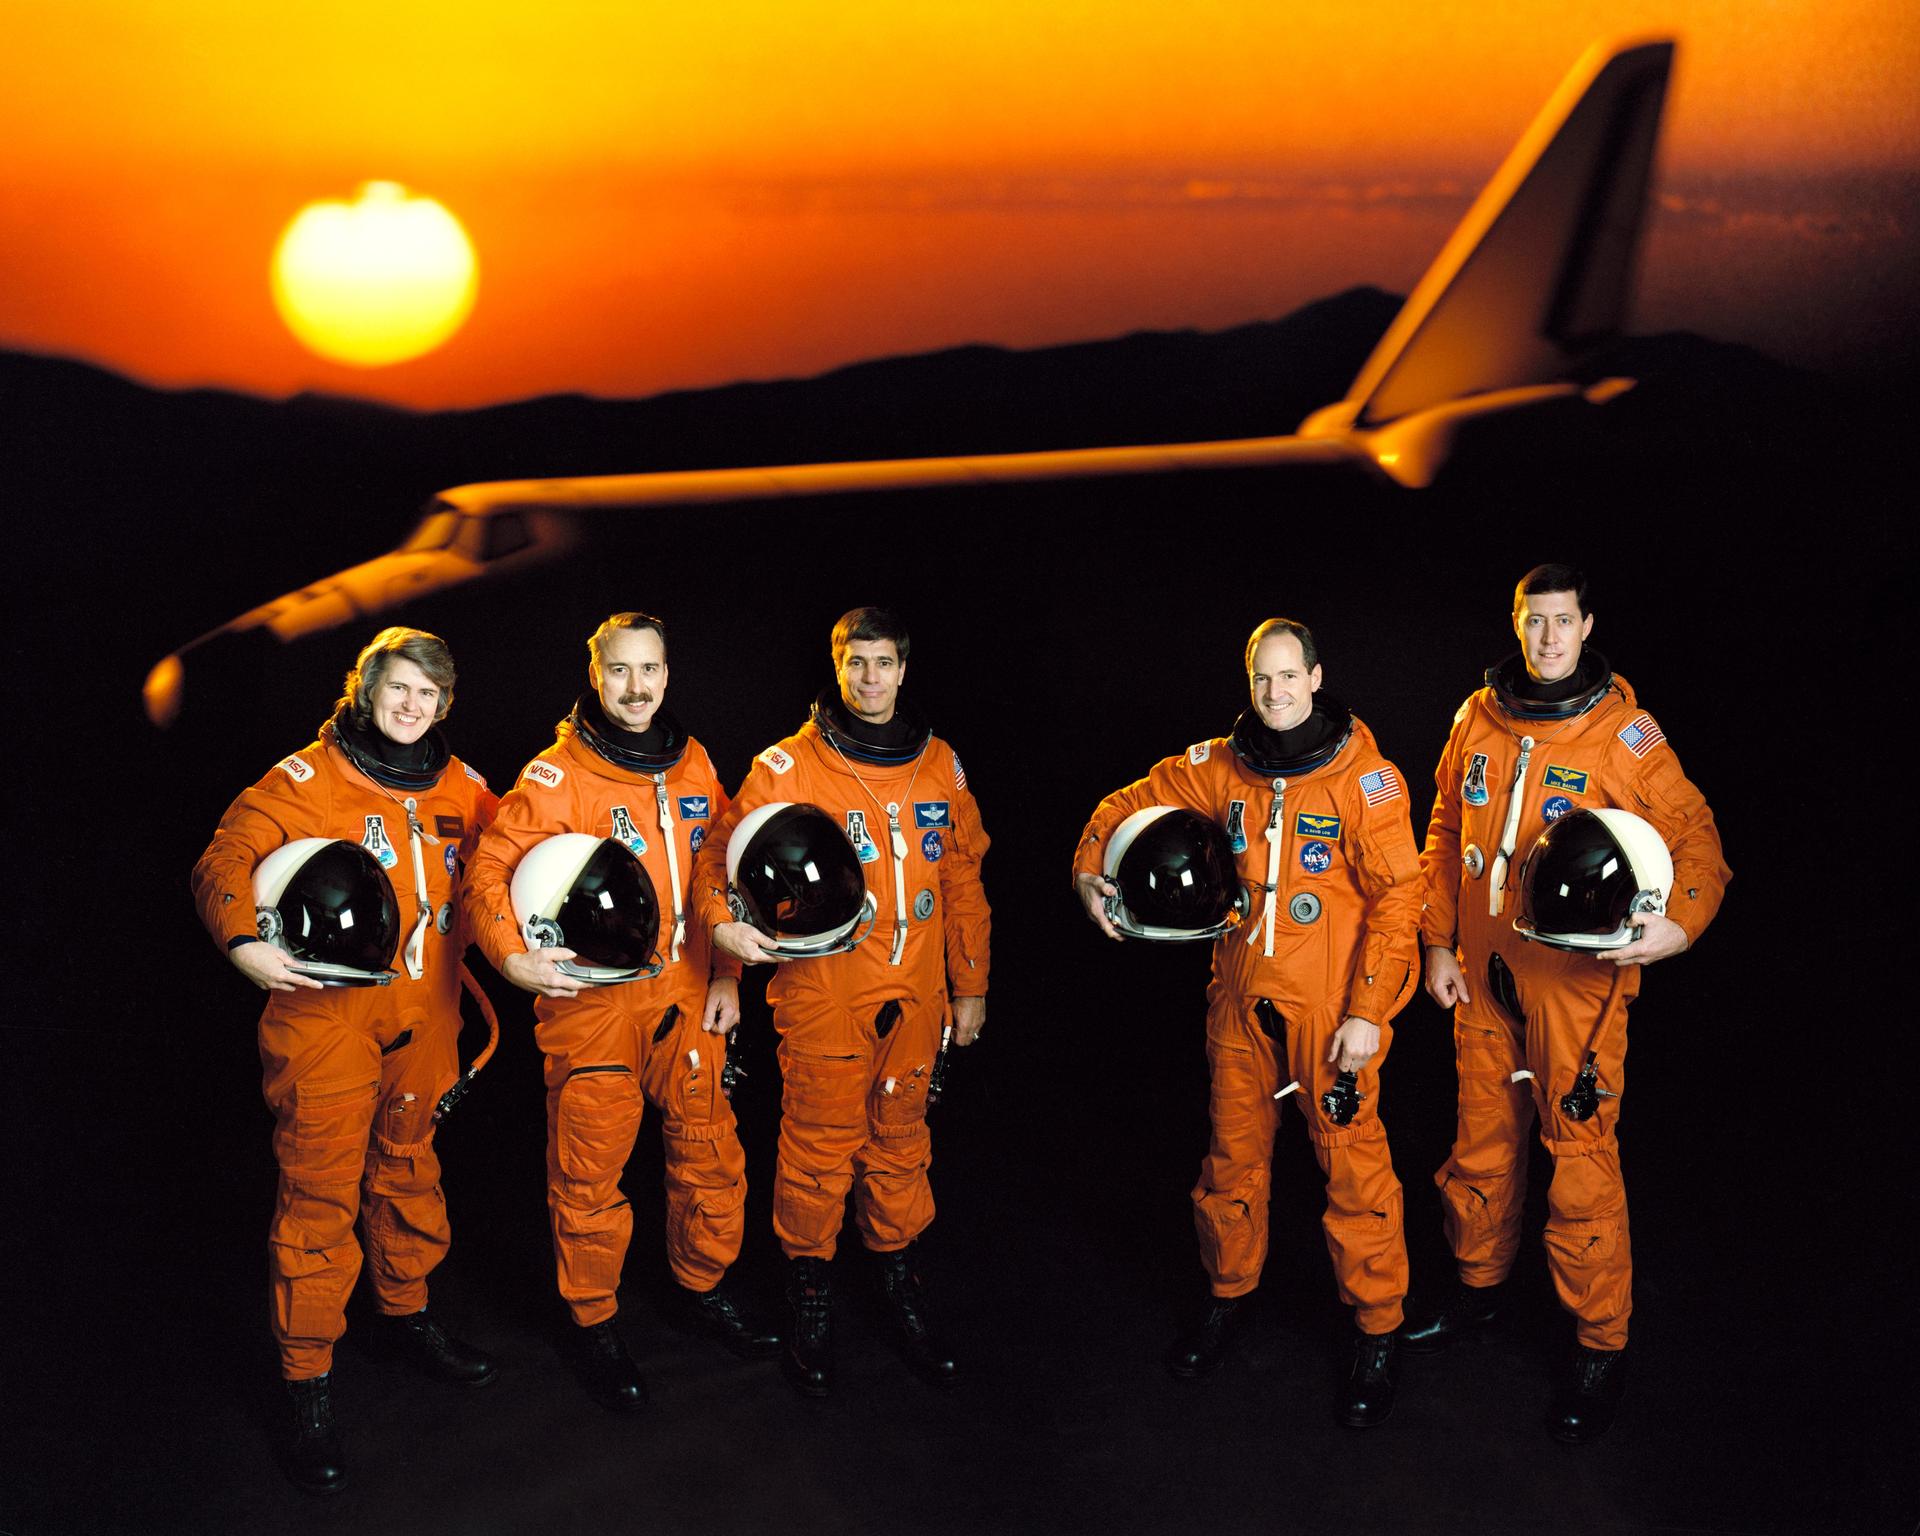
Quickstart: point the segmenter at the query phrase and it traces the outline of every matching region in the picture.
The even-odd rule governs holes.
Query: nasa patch
[[[1237,854],[1245,852],[1248,845],[1244,830],[1244,814],[1246,803],[1243,799],[1235,799],[1230,802],[1227,821],[1227,832],[1231,851]]]
[[[1486,770],[1488,763],[1488,755],[1484,753],[1474,753],[1463,779],[1462,798],[1468,805],[1485,806],[1490,798],[1486,780]]]
[[[1564,790],[1570,793],[1583,795],[1587,792],[1589,772],[1550,764],[1544,769],[1543,788]]]
[[[1562,794],[1546,798],[1542,803],[1540,809],[1543,820],[1550,823],[1556,821],[1574,808],[1571,800]]]
[[[648,845],[632,821],[629,809],[622,805],[612,807],[610,836],[627,847],[637,855],[645,855]]]
[[[945,828],[951,826],[950,811],[950,801],[916,802],[914,806],[915,826],[919,828]]]
[[[444,847],[444,862],[449,877],[453,877],[456,873],[458,849],[456,845],[449,844]]]
[[[397,854],[388,837],[382,815],[376,814],[365,817],[365,831],[362,844],[374,856],[384,869],[392,869],[397,862]]]
[[[523,778],[550,788],[558,787],[565,777],[565,771],[544,760],[537,759],[528,764],[523,773]]]
[[[697,854],[705,842],[707,829],[703,826],[696,825],[691,828],[689,835],[689,851]]]
[[[923,857],[929,862],[938,862],[943,856],[945,851],[941,833],[935,829],[927,832],[920,845]]]
[[[287,757],[276,765],[297,783],[303,783],[314,777],[314,770],[300,755],[294,754]]]
[[[924,922],[932,917],[935,906],[934,894],[930,888],[924,888],[916,894],[913,909],[916,919]]]
[[[1195,744],[1189,748],[1188,755],[1189,760],[1195,767],[1205,763],[1210,755],[1211,745],[1209,741]]]
[[[1319,841],[1310,841],[1300,849],[1299,860],[1302,866],[1308,873],[1317,874],[1326,872],[1332,865],[1332,851],[1327,843]]]
[[[1301,812],[1296,815],[1294,830],[1297,836],[1325,839],[1339,839],[1341,828],[1341,817],[1322,815]]]
[[[770,747],[759,754],[756,760],[764,764],[777,774],[785,774],[791,769],[794,761],[791,756],[777,747]]]
[[[710,816],[710,796],[680,796],[678,800],[678,814],[682,821],[707,820]]]

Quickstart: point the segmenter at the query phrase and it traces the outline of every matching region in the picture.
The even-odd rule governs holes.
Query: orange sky
[[[1808,285],[1855,300],[1805,330],[1832,348],[1872,343],[1878,293],[1910,288],[1914,175],[1920,171],[1920,21],[1894,0],[1672,0],[1656,3],[1192,3],[716,4],[350,0],[282,8],[230,0],[65,1],[14,11],[0,71],[0,345],[83,356],[168,385],[210,383],[271,393],[314,387],[423,405],[466,404],[559,389],[625,394],[816,370],[858,358],[981,340],[1028,346],[1155,326],[1219,326],[1269,316],[1356,281],[1411,284],[1471,195],[1586,43],[1598,36],[1671,27],[1683,42],[1664,158],[1667,199],[1649,247],[1646,317],[1791,348],[1779,312],[1821,307]],[[273,315],[265,273],[275,237],[303,203],[393,178],[440,198],[465,221],[480,255],[480,299],[467,329],[431,358],[369,373],[306,356]],[[1751,334],[1701,272],[1754,296]]]

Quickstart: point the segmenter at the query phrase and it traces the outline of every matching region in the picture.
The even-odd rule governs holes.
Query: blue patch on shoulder
[[[921,851],[925,859],[930,862],[938,862],[943,856],[945,851],[941,833],[935,829],[927,832],[921,843]]]
[[[1574,808],[1571,800],[1565,795],[1556,795],[1547,798],[1541,804],[1540,809],[1543,819],[1550,823],[1556,821]]]
[[[1310,873],[1317,874],[1326,872],[1332,865],[1332,851],[1327,843],[1319,841],[1307,842],[1300,850],[1299,860],[1303,868]]]

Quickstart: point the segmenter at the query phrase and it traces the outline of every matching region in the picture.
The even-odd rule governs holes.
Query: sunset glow
[[[330,200],[311,203],[292,220],[276,248],[270,270],[274,304],[294,336],[319,356],[357,367],[381,367],[424,355],[458,331],[473,306],[477,282],[474,250],[459,222],[433,199],[410,196],[397,182],[364,183],[353,203]]]
[[[1595,37],[1672,30],[1681,42],[1643,294],[1648,316],[1787,350],[1885,334],[1873,311],[1822,312],[1829,299],[1896,290],[1915,253],[1911,203],[1920,168],[1920,19],[1897,0],[1583,0],[1551,7],[1531,0],[1385,1],[1360,13],[1327,6],[990,1],[908,7],[753,0],[718,8],[560,0],[535,10],[480,0],[266,9],[226,0],[71,0],[21,13],[0,62],[0,345],[78,355],[165,385],[215,384],[270,393],[319,388],[422,405],[470,404],[559,389],[623,395],[819,370],[861,358],[980,341],[1029,346],[1155,327],[1217,327],[1273,315],[1356,282],[1405,290],[1566,68]],[[373,374],[313,356],[282,327],[259,275],[292,211],[379,176],[405,180],[455,208],[487,266],[485,300],[446,345]]]

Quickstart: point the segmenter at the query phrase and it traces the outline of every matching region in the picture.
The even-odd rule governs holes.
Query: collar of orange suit
[[[1311,772],[1325,765],[1337,755],[1352,733],[1353,717],[1342,701],[1323,691],[1314,696],[1313,711],[1301,724],[1285,731],[1275,731],[1265,725],[1251,708],[1240,713],[1229,740],[1236,755],[1253,771],[1267,777],[1288,776]]]
[[[403,744],[392,741],[373,726],[356,723],[344,704],[321,729],[322,740],[330,739],[340,747],[354,767],[376,783],[388,789],[425,790],[437,783],[452,755],[441,730],[436,724],[414,743]]]
[[[663,706],[657,709],[647,730],[636,732],[617,725],[607,717],[596,694],[581,694],[566,721],[593,752],[619,768],[644,774],[664,773],[674,767],[686,752],[687,737],[676,717]]]
[[[1575,671],[1566,678],[1551,682],[1535,681],[1527,671],[1522,654],[1516,653],[1485,672],[1485,684],[1493,691],[1502,710],[1514,719],[1547,721],[1567,719],[1589,712],[1605,697],[1613,683],[1613,675],[1605,656],[1590,647],[1584,649]]]
[[[928,724],[905,700],[896,696],[894,714],[887,723],[875,725],[858,719],[848,711],[837,689],[829,686],[817,698],[810,714],[813,723],[826,739],[849,759],[883,765],[900,765],[914,760],[925,748],[931,734]]]

